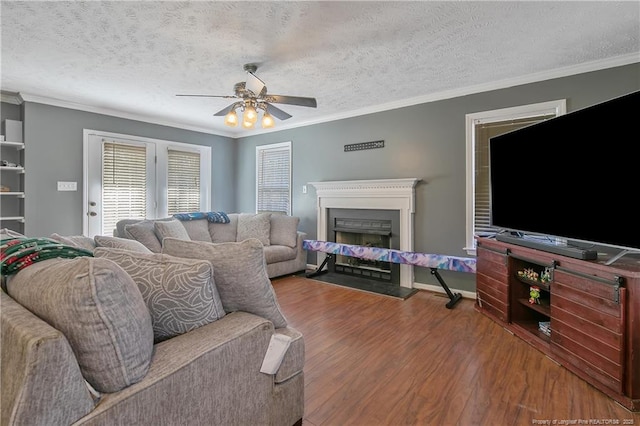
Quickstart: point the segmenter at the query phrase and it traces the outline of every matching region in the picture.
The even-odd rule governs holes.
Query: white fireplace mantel
[[[413,215],[415,211],[415,187],[421,179],[415,178],[403,178],[399,179],[388,179],[309,182],[316,190],[317,204],[317,239],[322,240],[327,238],[328,220],[328,209],[333,208],[356,209],[370,209],[399,210],[400,224],[400,250],[407,251],[413,251]],[[409,288],[413,288],[413,265],[400,265],[400,286]],[[322,262],[324,254],[319,253],[318,262]]]

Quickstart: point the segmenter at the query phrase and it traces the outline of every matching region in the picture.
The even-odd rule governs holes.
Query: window
[[[522,127],[566,113],[566,100],[555,101],[471,114],[466,115],[467,173],[466,251],[471,255],[475,255],[475,235],[494,233],[498,231],[490,226],[490,195],[489,168],[489,138]]]
[[[107,233],[115,228],[116,223],[119,218],[146,218],[147,180],[146,147],[142,145],[133,145],[119,144],[112,141],[103,142],[102,165],[102,210],[103,218],[102,233]]]
[[[258,213],[265,212],[277,212],[291,215],[291,142],[285,142],[283,143],[265,145],[256,147],[256,210]]]
[[[83,233],[88,236],[101,235],[112,235],[116,222],[121,219],[130,218],[162,218],[180,212],[208,211],[210,207],[211,157],[211,147],[97,131],[84,130],[84,192]]]
[[[194,212],[200,210],[200,152],[193,152],[181,151],[169,148],[168,153],[168,192],[167,196],[168,206],[168,215],[184,212]]]

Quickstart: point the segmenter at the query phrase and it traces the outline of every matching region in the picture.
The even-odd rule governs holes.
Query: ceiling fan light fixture
[[[265,128],[270,128],[274,127],[275,123],[275,122],[272,116],[266,111],[265,111],[262,118],[262,127]]]
[[[254,106],[249,103],[248,103],[245,109],[243,116],[243,121],[248,122],[252,124],[256,123],[258,116],[257,112]]]
[[[224,123],[229,126],[232,127],[236,127],[238,124],[238,117],[236,112],[234,108],[225,116],[225,120]]]

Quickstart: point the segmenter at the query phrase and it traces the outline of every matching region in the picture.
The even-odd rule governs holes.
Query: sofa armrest
[[[1,347],[0,365],[2,386],[1,403],[2,408],[0,423],[4,425],[22,424],[37,425],[70,424],[93,410],[94,404],[69,343],[62,333],[37,317],[0,289]]]
[[[260,373],[260,367],[274,328],[270,321],[249,313],[238,311],[226,315],[222,319],[157,344],[149,371],[143,380],[116,393],[104,395],[96,409],[78,423],[96,425],[131,424],[153,424],[160,425],[183,424],[187,418],[190,424],[268,424],[270,402],[273,398],[274,376]]]

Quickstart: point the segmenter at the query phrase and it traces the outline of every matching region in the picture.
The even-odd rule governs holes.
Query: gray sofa
[[[216,223],[203,219],[178,221],[172,217],[153,220],[125,219],[118,221],[113,235],[118,237],[138,240],[153,252],[161,252],[163,238],[168,237],[197,241],[218,243],[227,242],[239,242],[249,238],[258,238],[263,244],[268,276],[272,278],[306,270],[307,254],[301,245],[307,234],[298,230],[299,221],[298,217],[279,214],[261,213],[257,214],[243,213],[231,213],[227,215],[230,219],[230,223]],[[164,222],[181,223],[186,233],[179,227],[166,225],[162,226]]]
[[[304,339],[298,331],[290,327],[279,307],[265,269],[262,243],[251,238],[239,243],[212,244],[168,238],[164,253],[152,253],[136,241],[98,237],[92,256],[50,259],[34,263],[7,278],[0,295],[1,334],[1,425],[201,425],[301,425],[304,409]],[[291,343],[277,372],[270,375],[259,371],[273,333],[291,336]],[[179,250],[187,258],[175,257],[165,252]]]

